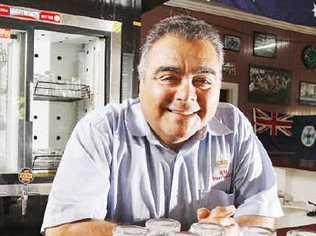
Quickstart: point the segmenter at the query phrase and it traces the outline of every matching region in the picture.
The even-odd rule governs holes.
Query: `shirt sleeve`
[[[41,230],[43,233],[45,228],[59,225],[88,218],[99,219],[104,219],[107,212],[107,197],[109,190],[110,183],[109,178],[110,173],[109,166],[111,155],[111,141],[112,137],[111,128],[108,122],[103,122],[101,131],[98,126],[99,122],[91,122],[88,116],[79,121],[74,130],[67,144],[65,151],[53,182],[52,189],[48,200]]]
[[[235,214],[235,217],[246,215],[257,215],[269,217],[281,217],[283,213],[277,194],[277,185],[276,176],[273,169],[272,164],[268,155],[262,144],[253,131],[251,124],[243,114],[240,114],[240,121],[238,127],[238,134],[237,134],[239,142],[236,151],[237,161],[235,164],[235,175],[233,179],[233,185],[235,196],[235,203],[237,206],[237,210]]]

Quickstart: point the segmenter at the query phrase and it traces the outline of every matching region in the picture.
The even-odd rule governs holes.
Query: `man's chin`
[[[181,131],[174,131],[170,136],[171,142],[169,143],[175,144],[175,145],[183,143],[192,137],[198,130],[194,130],[196,131],[185,132]]]

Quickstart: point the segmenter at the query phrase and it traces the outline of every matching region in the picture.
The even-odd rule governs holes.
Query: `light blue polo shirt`
[[[257,215],[275,217],[283,216],[277,195],[276,184],[276,178],[269,157],[254,133],[251,125],[245,116],[233,105],[221,103],[218,108],[216,114],[201,133],[190,138],[177,153],[160,143],[151,130],[144,118],[138,99],[131,99],[119,105],[108,105],[102,109],[91,112],[78,122],[68,143],[53,183],[44,218],[42,229],[70,222],[88,218],[105,219],[122,223],[142,223],[149,218],[167,217],[179,220],[185,229],[196,221],[196,210],[201,207],[213,208],[217,206],[224,206],[233,204],[238,208],[235,217],[243,215]]]

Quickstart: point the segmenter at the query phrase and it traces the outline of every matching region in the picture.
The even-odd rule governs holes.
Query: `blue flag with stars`
[[[230,6],[234,7],[240,10],[244,11],[258,15],[265,16],[274,19],[284,21],[295,24],[310,26],[316,26],[316,1],[312,0],[305,0],[301,1],[295,0],[286,0],[288,1],[280,0],[218,0],[216,1]]]
[[[312,160],[316,160],[316,116],[297,116],[275,112],[269,112],[257,108],[253,108],[253,121],[254,129],[258,137],[263,144],[270,155],[278,155],[285,156],[296,159]]]

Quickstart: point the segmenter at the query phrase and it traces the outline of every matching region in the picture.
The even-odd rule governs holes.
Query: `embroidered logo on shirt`
[[[216,165],[220,170],[225,169],[229,168],[228,167],[228,163],[229,165],[228,160],[218,160],[216,161]]]
[[[231,177],[232,173],[229,170],[229,161],[224,159],[221,159],[216,161],[216,167],[212,176],[212,180],[214,181],[218,181],[223,180],[229,177]]]

